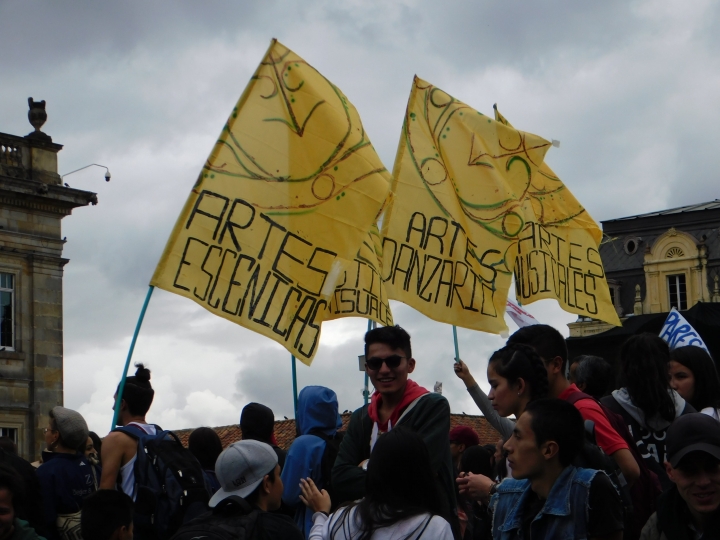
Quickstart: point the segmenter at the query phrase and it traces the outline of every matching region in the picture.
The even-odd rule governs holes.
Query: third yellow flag
[[[536,188],[544,170],[543,161],[551,142],[484,115],[423,80],[414,78],[393,173],[392,201],[384,218],[382,237],[382,274],[389,297],[410,305],[435,320],[468,328],[496,333],[507,330],[504,317],[508,291],[521,244],[531,229],[538,234],[538,242],[554,241],[550,255],[538,263],[547,265],[548,287],[564,305],[583,306],[590,317],[603,318],[603,298],[596,292],[602,289],[604,277],[596,252],[586,249],[581,253],[562,238],[549,236],[542,226],[546,221],[553,224],[574,219],[582,221],[584,211],[571,196]]]

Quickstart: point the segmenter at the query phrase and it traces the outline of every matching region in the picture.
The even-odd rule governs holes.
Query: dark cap
[[[463,444],[468,448],[474,446],[479,445],[479,438],[476,432],[471,428],[467,426],[457,426],[450,431],[449,440],[456,443]]]
[[[707,453],[720,460],[720,422],[709,416],[701,413],[692,413],[681,416],[674,421],[667,432],[667,440],[666,444],[667,458],[673,468],[677,468],[682,458],[691,452],[700,451]]]

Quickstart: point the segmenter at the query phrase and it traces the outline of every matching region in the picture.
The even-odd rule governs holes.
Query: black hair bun
[[[135,377],[137,381],[144,381],[149,382],[151,377],[151,373],[149,369],[145,368],[144,364],[140,363],[135,364],[136,369]]]

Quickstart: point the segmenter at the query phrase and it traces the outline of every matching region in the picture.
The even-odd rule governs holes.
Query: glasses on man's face
[[[43,430],[43,433],[53,432],[58,431],[49,427],[45,427]]]
[[[367,368],[373,371],[377,371],[381,368],[383,363],[385,363],[389,369],[394,369],[398,367],[402,359],[407,358],[399,355],[392,355],[385,358],[376,357],[372,357],[366,360],[366,364]]]

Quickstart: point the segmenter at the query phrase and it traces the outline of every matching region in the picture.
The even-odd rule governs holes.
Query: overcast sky
[[[46,100],[49,119],[42,129],[65,147],[59,155],[60,174],[96,162],[110,167],[113,181],[104,183],[102,169],[92,168],[65,178],[71,186],[98,192],[99,206],[78,209],[63,221],[63,236],[67,236],[64,294],[65,405],[83,412],[91,428],[104,436],[111,422],[112,397],[151,275],[175,220],[225,121],[274,36],[336,84],[356,106],[375,148],[389,170],[392,166],[409,91],[414,73],[488,115],[494,102],[515,127],[562,143],[546,156],[549,164],[597,221],[718,198],[716,126],[720,125],[720,3],[707,0],[579,2],[575,0],[518,1],[308,0],[301,2],[139,1],[56,1],[0,0],[0,131],[18,135],[28,134],[27,97]],[[188,300],[157,289],[150,304],[134,358],[152,368],[156,399],[147,419],[169,429],[237,423],[242,407],[251,400],[269,404],[278,418],[293,416],[290,355],[277,343],[214,316]],[[312,367],[298,363],[298,385],[321,384],[335,389],[343,411],[361,406],[363,378],[357,367],[366,320],[346,319],[323,325],[322,342]],[[454,412],[478,413],[454,373],[452,330],[396,302],[393,308],[395,321],[411,331],[417,367],[413,379],[430,388],[439,380]],[[504,343],[500,337],[459,329],[461,355],[484,385],[487,356]],[[544,300],[527,308],[539,319],[567,332],[566,324],[576,318]]]

